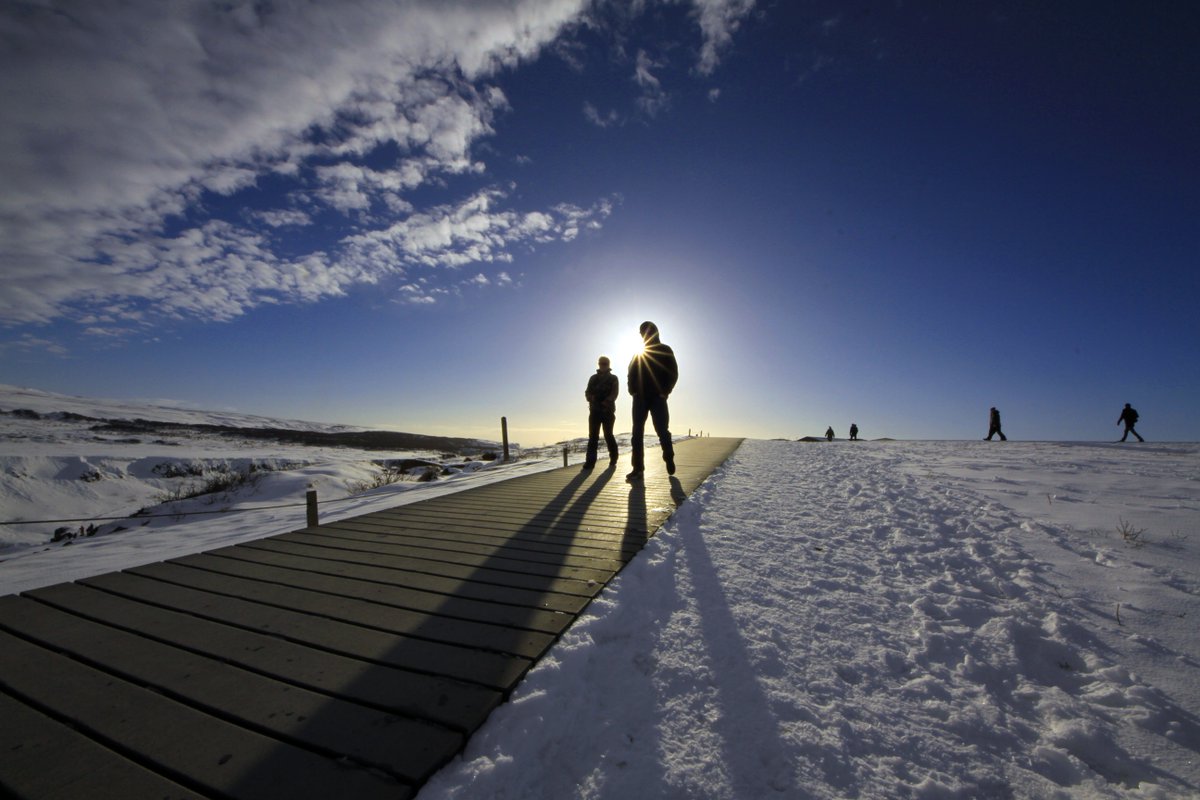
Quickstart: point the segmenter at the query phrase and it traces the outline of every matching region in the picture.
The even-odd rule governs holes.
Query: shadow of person
[[[670,486],[670,495],[676,507],[680,506],[687,498],[686,494],[679,479],[674,476],[670,476],[669,480]]]

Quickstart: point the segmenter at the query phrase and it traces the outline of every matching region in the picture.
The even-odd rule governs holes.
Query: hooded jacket
[[[672,348],[662,343],[656,328],[645,340],[645,349],[632,359],[629,365],[627,380],[627,387],[630,395],[660,395],[666,397],[673,391],[678,379],[678,367]]]

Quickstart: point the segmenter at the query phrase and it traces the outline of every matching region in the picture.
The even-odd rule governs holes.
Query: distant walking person
[[[849,437],[851,441],[857,441],[859,429],[856,423],[852,423],[849,429]]]
[[[991,441],[993,436],[998,434],[1001,441],[1007,441],[1005,434],[1001,431],[1001,424],[1000,413],[996,407],[991,407],[989,415],[989,430],[985,440]]]
[[[834,431],[830,425],[825,433],[826,440],[832,442],[835,435]]]
[[[1134,427],[1139,418],[1138,412],[1132,408],[1130,404],[1126,403],[1117,421],[1117,424],[1125,424],[1124,433],[1120,440],[1122,442],[1126,441],[1128,435],[1132,433],[1140,443],[1146,441],[1136,431]]]
[[[645,321],[638,328],[644,342],[644,350],[630,361],[627,379],[627,389],[632,398],[632,450],[631,454],[632,470],[627,476],[629,482],[641,480],[644,473],[644,438],[646,420],[649,415],[659,439],[668,474],[675,474],[674,450],[669,427],[668,397],[678,381],[678,365],[672,349],[661,342],[658,328],[653,322]]]
[[[585,391],[585,397],[589,404],[588,431],[588,442],[583,470],[593,469],[597,461],[599,434],[602,427],[609,455],[610,467],[614,466],[618,458],[618,446],[613,431],[615,419],[615,405],[619,392],[619,379],[611,370],[609,357],[600,356],[598,360],[598,369],[589,379]]]

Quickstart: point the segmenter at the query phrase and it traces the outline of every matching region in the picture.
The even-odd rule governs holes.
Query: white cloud
[[[472,187],[434,209],[413,207],[414,191],[435,182],[443,190],[450,176],[484,176],[486,166],[473,154],[510,102],[488,79],[551,46],[579,55],[559,39],[593,7],[591,0],[394,0],[175,2],[155,0],[45,0],[0,6],[0,97],[4,98],[5,125],[0,126],[0,322],[19,324],[71,319],[92,332],[144,330],[163,317],[228,320],[264,303],[309,302],[414,270],[512,263],[515,249],[574,238],[599,224],[613,211],[610,201],[521,212],[510,207],[508,191]],[[692,0],[703,41],[699,71],[709,72],[752,1]],[[636,75],[644,111],[654,115],[668,102],[650,57],[639,53]],[[349,231],[299,255],[281,245],[297,226],[311,234],[334,218]],[[414,302],[436,302],[438,287],[424,286]],[[617,117],[592,110],[594,124],[616,124]],[[396,152],[389,164],[371,157],[384,147]],[[236,212],[242,193],[255,200]]]
[[[584,101],[583,110],[584,117],[590,122],[598,127],[603,128],[611,127],[620,123],[620,117],[616,111],[611,109],[606,113],[602,114],[592,103]]]
[[[259,221],[273,228],[284,227],[297,227],[306,226],[312,223],[312,219],[305,211],[294,210],[271,210],[254,212],[253,216]]]
[[[0,353],[8,351],[37,352],[60,356],[67,356],[69,351],[59,342],[25,333],[15,340],[7,342],[0,342]]]
[[[663,66],[656,62],[643,50],[639,50],[636,57],[634,77],[635,82],[640,88],[643,94],[638,98],[637,103],[641,110],[652,118],[669,105],[669,98],[662,86],[660,81],[651,70]]]
[[[308,197],[338,212],[411,209],[398,195],[440,174],[480,171],[470,154],[472,143],[491,133],[492,118],[507,102],[499,91],[482,83],[493,71],[534,55],[580,14],[587,0],[410,0],[347,0],[334,4],[294,2],[164,3],[154,0],[78,3],[52,0],[0,8],[0,96],[5,97],[5,124],[0,129],[0,262],[5,266],[0,318],[9,322],[49,321],[64,315],[95,316],[97,304],[125,311],[145,300],[173,315],[193,314],[220,319],[243,312],[264,292],[285,299],[308,299],[344,289],[348,282],[378,279],[378,273],[321,252],[300,260],[282,260],[253,228],[238,230],[204,223],[174,236],[163,235],[169,217],[195,212],[205,190],[227,196],[257,185],[267,175],[309,180]],[[397,166],[385,172],[367,170],[344,160],[393,141],[402,155]],[[303,213],[282,208],[242,218],[270,226],[304,223]]]
[[[704,75],[711,74],[719,64],[721,52],[730,46],[734,33],[740,25],[742,19],[752,11],[755,5],[755,0],[693,0],[694,12],[703,35],[703,42],[696,70]]]

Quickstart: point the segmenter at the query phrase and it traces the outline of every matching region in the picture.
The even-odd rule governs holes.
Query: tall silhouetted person
[[[825,437],[828,441],[832,442],[835,436],[834,431],[830,425],[825,433]]]
[[[658,326],[647,320],[638,327],[644,342],[644,349],[630,361],[627,379],[627,389],[632,398],[632,471],[626,476],[629,481],[640,480],[644,473],[644,438],[646,420],[649,415],[660,442],[662,455],[669,475],[675,473],[673,445],[669,428],[668,398],[678,381],[678,365],[672,349],[660,341]]]
[[[618,446],[613,431],[615,419],[615,405],[619,392],[619,380],[610,368],[610,359],[605,356],[599,356],[597,370],[589,379],[585,392],[585,397],[589,403],[588,438],[584,470],[592,469],[597,461],[599,433],[602,427],[610,458],[610,467],[614,466],[618,458]]]
[[[851,441],[858,441],[858,436],[859,430],[856,423],[852,423],[849,429],[849,437]]]
[[[1140,443],[1146,441],[1136,431],[1134,427],[1139,418],[1138,412],[1132,408],[1130,404],[1126,403],[1118,419],[1117,424],[1125,424],[1124,433],[1119,441],[1126,442],[1128,435],[1132,433]]]
[[[994,435],[999,435],[1001,441],[1007,441],[1006,437],[1001,428],[1000,413],[996,407],[991,407],[989,415],[989,430],[985,440],[991,441]]]

